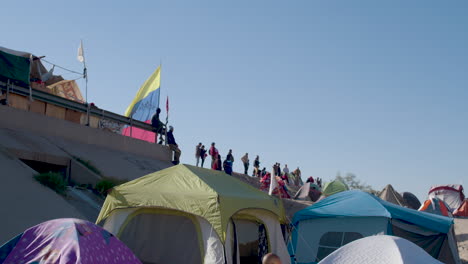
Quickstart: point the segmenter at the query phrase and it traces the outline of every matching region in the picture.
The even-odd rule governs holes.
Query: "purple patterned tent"
[[[32,263],[30,264],[69,264],[78,263],[82,264],[91,263],[141,263],[128,247],[110,233],[98,226],[88,221],[77,219],[68,218],[66,219],[58,219],[45,222],[28,229],[23,233],[12,239],[0,248],[0,263],[5,264]]]

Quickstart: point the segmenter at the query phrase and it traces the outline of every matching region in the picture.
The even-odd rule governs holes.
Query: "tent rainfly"
[[[222,172],[186,165],[177,165],[139,178],[116,187],[107,196],[97,221],[103,225],[105,229],[117,235],[145,263],[220,263],[256,263],[266,252],[274,252],[289,263],[289,258],[279,222],[285,223],[285,215],[281,200],[270,196]]]
[[[345,244],[364,237],[386,234],[404,238],[418,245],[435,258],[445,263],[460,263],[457,246],[454,234],[453,219],[402,207],[382,200],[370,194],[356,190],[352,190],[335,194],[320,201],[298,212],[294,215],[292,223],[294,227],[289,247],[291,255],[295,257],[298,264],[313,263],[320,261]]]

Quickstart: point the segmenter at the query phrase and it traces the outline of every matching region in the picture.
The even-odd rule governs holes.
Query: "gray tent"
[[[379,197],[381,199],[403,207],[407,207],[402,196],[397,192],[394,189],[391,184],[389,184],[380,192]]]
[[[413,194],[409,192],[404,192],[403,194],[403,198],[405,205],[409,208],[417,210],[421,207],[421,203],[417,197]]]

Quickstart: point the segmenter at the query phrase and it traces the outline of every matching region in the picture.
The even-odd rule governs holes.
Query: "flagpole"
[[[90,110],[90,106],[88,102],[88,79],[86,63],[84,51],[83,42],[84,41],[80,40],[80,46],[78,50],[78,60],[83,63],[83,77],[85,80],[85,103],[87,107],[87,112],[86,114],[87,118],[86,125],[89,126],[90,124],[90,119],[89,114]]]
[[[167,100],[166,103],[166,116],[165,131],[164,130],[165,134],[165,139],[164,143],[167,147],[168,143],[167,138],[168,122],[168,113]],[[162,59],[160,59],[160,68],[161,66],[160,70],[162,71]],[[160,78],[160,90],[161,88],[161,84],[162,78]],[[161,72],[160,75],[161,77]]]

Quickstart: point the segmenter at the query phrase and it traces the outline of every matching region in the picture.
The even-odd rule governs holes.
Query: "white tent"
[[[450,184],[448,185],[444,185],[432,186],[428,194],[428,199],[437,198],[445,202],[449,207],[449,209],[452,213],[459,208],[462,204],[465,198],[463,191],[463,185]]]
[[[409,264],[413,263],[436,264],[441,264],[443,263],[435,259],[417,245],[405,239],[393,236],[381,235],[379,236],[371,236],[354,241],[338,249],[319,262],[319,264]]]

